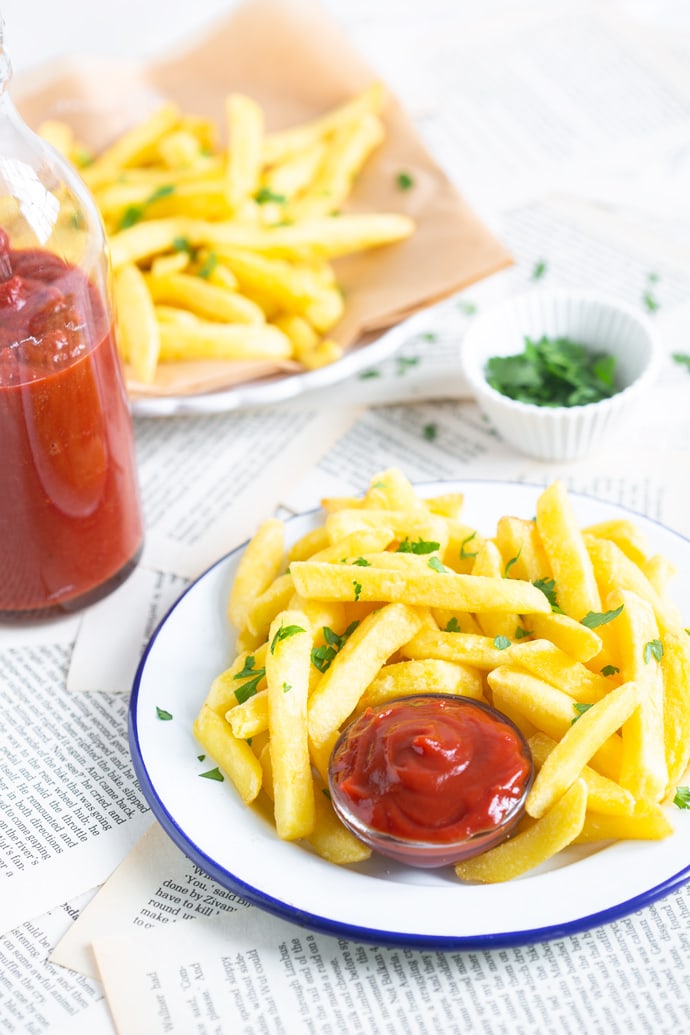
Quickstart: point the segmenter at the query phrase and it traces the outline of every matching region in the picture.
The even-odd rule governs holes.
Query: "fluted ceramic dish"
[[[461,343],[460,359],[463,372],[480,408],[506,443],[523,453],[545,461],[568,461],[590,456],[623,433],[626,425],[656,377],[659,361],[659,347],[655,331],[650,320],[627,304],[610,298],[586,293],[536,289],[505,301],[476,318]],[[616,358],[616,394],[598,402],[569,407],[547,407],[513,400],[490,386],[486,378],[486,364],[491,357],[521,354],[524,350],[525,337],[538,339],[545,335],[551,338],[564,337],[597,351],[608,353]]]

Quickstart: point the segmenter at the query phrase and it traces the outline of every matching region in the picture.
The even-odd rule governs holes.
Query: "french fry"
[[[307,734],[307,704],[312,636],[306,615],[298,611],[284,611],[275,618],[271,626],[266,664],[270,745],[276,830],[281,838],[292,839],[308,836],[312,832],[315,820],[313,784]]]
[[[664,649],[651,604],[629,590],[619,589],[613,591],[607,599],[607,606],[615,608],[623,605],[623,610],[614,623],[622,660],[621,675],[624,680],[637,682],[640,690],[640,706],[627,721],[623,729],[623,753],[620,782],[632,792],[636,798],[650,802],[658,802],[664,795],[668,781],[664,735],[664,691],[661,664]]]
[[[549,603],[542,592],[530,584],[510,580],[457,574],[452,572],[424,571],[407,572],[385,568],[344,566],[340,567],[308,561],[292,563],[291,570],[296,589],[304,596],[327,600],[351,600],[399,602],[475,612],[510,612],[529,613],[549,610]]]
[[[359,701],[360,709],[392,699],[396,697],[419,693],[422,686],[425,693],[444,693],[461,695],[480,700],[483,696],[483,684],[480,672],[465,665],[436,659],[421,659],[404,661],[384,666],[367,688]]]
[[[668,770],[668,788],[671,792],[685,772],[690,762],[690,640],[685,632],[678,633],[668,632],[664,635],[661,666],[664,689],[664,731],[665,753]]]
[[[231,207],[236,210],[258,190],[261,172],[264,131],[264,117],[260,106],[250,98],[240,94],[231,94],[226,100],[226,117],[229,141],[226,178],[226,194]]]
[[[484,539],[478,548],[477,554],[472,569],[472,576],[485,576],[497,579],[506,578],[506,565],[499,549],[494,541],[490,539]],[[512,638],[520,623],[517,614],[506,613],[496,614],[489,612],[475,616],[484,635],[494,638],[498,636]]]
[[[564,612],[579,621],[589,612],[601,612],[601,601],[591,562],[571,504],[564,485],[561,481],[555,481],[542,492],[537,501],[537,529],[546,554],[554,580],[558,604]]]
[[[412,637],[419,627],[421,621],[414,610],[406,605],[394,603],[382,608],[364,619],[351,635],[319,682],[309,701],[308,721],[310,742],[316,752],[328,741],[355,707],[361,695],[391,655]]]
[[[247,741],[268,729],[268,693],[267,689],[262,689],[247,699],[228,710],[225,717],[235,737]]]
[[[185,308],[201,317],[222,322],[260,324],[265,322],[264,314],[260,307],[249,299],[237,292],[232,292],[208,282],[199,277],[184,273],[154,274],[145,277],[145,282],[154,303],[165,303]]]
[[[238,360],[259,359],[285,360],[290,358],[292,349],[288,339],[278,328],[267,324],[249,323],[224,324],[194,318],[193,325],[186,320],[173,326],[167,322],[159,324],[160,344],[159,358],[163,361],[202,359],[234,359]]]
[[[672,824],[658,805],[644,805],[630,815],[603,815],[599,813],[588,813],[580,832],[574,840],[575,844],[589,844],[604,840],[661,840],[673,834]]]
[[[510,565],[508,572],[510,577],[527,580],[533,582],[540,579],[548,579],[552,573],[534,521],[505,515],[498,520],[496,528],[496,543],[506,564]]]
[[[265,656],[268,645],[262,644],[255,652],[239,652],[231,665],[213,680],[205,703],[221,717],[230,709],[236,706],[245,698],[247,685],[254,693],[265,687]]]
[[[249,803],[257,797],[261,788],[262,775],[260,763],[245,740],[238,739],[233,734],[228,724],[213,710],[204,704],[194,723],[193,732],[199,743],[230,779],[244,802]]]
[[[506,665],[496,668],[488,674],[487,679],[494,696],[494,705],[502,711],[504,699],[515,708],[540,730],[556,740],[560,740],[571,728],[579,713],[572,698],[544,681],[519,670]],[[590,760],[590,765],[607,778],[618,780],[622,761],[623,745],[620,735],[614,734],[607,738]]]
[[[546,614],[534,614],[530,616],[528,626],[535,638],[549,640],[556,646],[574,660],[585,664],[600,654],[602,647],[601,639],[595,630],[589,628],[567,615],[553,612]]]
[[[529,642],[514,644],[510,652],[511,664],[519,665],[582,703],[592,703],[600,700],[609,693],[613,684],[606,677],[590,671],[580,662],[574,660],[549,640],[537,639]]]
[[[401,648],[401,652],[405,657],[418,659],[433,658],[463,664],[488,672],[506,663],[511,648],[497,647],[492,638],[473,634],[422,629]]]
[[[146,385],[153,381],[160,352],[160,332],[153,303],[140,270],[134,264],[127,264],[118,270],[114,278],[114,296],[119,315],[118,321],[121,347],[127,359],[131,363],[135,377]]]
[[[607,815],[632,815],[637,804],[631,793],[616,782],[601,775],[586,764],[578,777],[585,782],[587,789],[587,806],[588,814],[592,812]],[[539,731],[528,737],[529,746],[536,766],[541,767],[558,742]]]
[[[456,864],[455,873],[461,880],[488,883],[502,882],[519,876],[545,862],[572,842],[582,830],[585,819],[587,793],[584,781],[578,779],[569,790],[545,815],[530,827],[485,853]]]
[[[284,556],[284,523],[277,519],[267,519],[259,527],[247,546],[240,560],[228,601],[228,616],[233,625],[239,629],[246,623],[247,613],[252,604],[271,584],[280,573]]]
[[[590,759],[623,724],[628,720],[640,703],[641,691],[637,683],[625,683],[586,710],[567,731],[544,762],[527,797],[526,810],[533,818],[540,818],[559,799],[578,778]]]

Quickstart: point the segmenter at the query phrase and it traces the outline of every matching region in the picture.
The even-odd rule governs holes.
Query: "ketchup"
[[[142,546],[143,528],[136,478],[132,425],[109,313],[99,292],[82,271],[43,249],[12,250],[7,234],[0,229],[0,572],[0,614],[8,618],[54,609],[71,611],[109,592],[133,570]]]
[[[334,749],[330,771],[334,805],[339,801],[358,827],[405,841],[448,845],[502,829],[511,818],[517,821],[532,777],[532,761],[522,735],[510,721],[488,707],[466,698],[432,694],[398,699],[374,708],[368,708],[346,731]]]

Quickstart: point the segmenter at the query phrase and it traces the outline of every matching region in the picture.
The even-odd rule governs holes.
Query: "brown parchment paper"
[[[345,100],[377,78],[340,29],[312,0],[249,0],[197,42],[165,58],[143,65],[84,60],[49,69],[17,84],[15,99],[26,120],[36,128],[46,118],[59,118],[73,125],[78,136],[95,151],[166,99],[173,99],[186,111],[215,119],[222,140],[225,96],[232,91],[246,92],[264,107],[269,132],[315,117]],[[512,259],[503,245],[487,230],[422,145],[400,104],[390,95],[384,114],[386,139],[359,176],[346,210],[404,212],[415,220],[416,230],[409,240],[335,260],[336,273],[346,299],[346,314],[329,335],[349,349],[365,346],[375,332],[384,330],[407,316],[509,265]],[[131,397],[199,394],[262,378],[291,375],[300,369],[295,363],[212,361],[161,364],[152,387],[127,380]],[[395,177],[403,170],[414,178],[411,190],[398,190]]]

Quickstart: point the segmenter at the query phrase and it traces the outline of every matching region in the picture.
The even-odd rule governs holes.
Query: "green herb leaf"
[[[424,439],[428,441],[435,441],[438,436],[438,425],[432,422],[424,425],[422,430]]]
[[[398,356],[396,359],[397,372],[398,376],[402,376],[408,369],[418,365],[420,362],[420,357],[410,357]]]
[[[672,803],[681,809],[690,809],[690,787],[684,786],[680,786],[676,788],[676,792]]]
[[[371,566],[371,563],[363,557],[359,557],[352,562],[355,565],[364,567]]]
[[[426,541],[419,537],[416,542],[411,542],[407,536],[399,543],[396,552],[417,554],[418,555],[424,555],[432,553],[440,549],[440,543],[433,541]]]
[[[620,668],[616,666],[610,664],[603,667],[601,671],[601,674],[607,677],[620,673]]]
[[[533,585],[542,591],[547,598],[551,606],[552,611],[556,613],[562,613],[557,601],[556,592],[556,584],[554,579],[548,579],[542,578],[534,581]]]
[[[476,314],[477,310],[477,305],[471,301],[465,300],[460,300],[458,303],[458,307],[461,312],[465,315],[470,316]]]
[[[198,774],[200,777],[220,782],[224,782],[224,776],[220,771],[218,767],[217,767],[208,771]]]
[[[234,691],[237,702],[241,704],[257,693],[258,684],[265,675],[265,667],[255,668],[255,659],[253,655],[246,656],[242,670],[233,677],[235,680],[246,679],[244,683]]]
[[[521,547],[520,547],[517,554],[513,558],[509,559],[505,566],[504,574],[506,578],[509,576],[509,572],[519,559],[521,554]]]
[[[200,762],[205,760],[206,755],[205,754],[201,754],[197,756],[197,760],[200,761]]]
[[[430,568],[439,573],[446,573],[450,574],[453,573],[451,569],[443,564],[437,556],[431,556],[427,563]]]
[[[690,353],[672,353],[672,359],[678,364],[685,367],[690,374]]]
[[[592,707],[592,703],[585,703],[573,702],[573,707],[576,713],[575,718],[572,718],[571,725],[575,723],[582,715]]]
[[[281,625],[274,636],[269,649],[272,655],[273,653],[274,655],[276,644],[294,635],[305,632],[304,628],[297,625],[291,625],[285,626]]]
[[[660,303],[656,298],[651,290],[648,290],[643,293],[642,300],[644,306],[648,312],[653,313],[657,311],[660,307]]]
[[[459,623],[457,617],[453,616],[448,622],[445,628],[445,631],[450,632],[457,633],[461,632],[461,628]]]
[[[254,196],[254,200],[259,204],[265,204],[270,202],[274,202],[280,204],[284,204],[288,201],[285,195],[275,192],[269,188],[264,186],[257,191]]]
[[[644,647],[643,656],[645,663],[649,663],[653,659],[660,663],[664,653],[663,642],[659,639],[654,639],[647,642]]]
[[[326,644],[312,649],[311,654],[311,661],[315,668],[322,673],[326,671],[339,651],[360,623],[355,619],[340,636],[328,627],[321,627]]]
[[[396,183],[399,189],[405,191],[411,189],[414,184],[414,180],[411,174],[401,170],[396,177]]]
[[[381,377],[381,371],[376,369],[371,369],[360,372],[359,379],[365,380],[369,379],[373,379]]]
[[[535,264],[532,270],[531,279],[535,281],[541,280],[547,271],[547,264],[545,260],[539,259]]]
[[[139,222],[143,217],[147,208],[159,200],[171,194],[176,190],[173,184],[159,186],[142,204],[128,206],[125,210],[118,224],[118,230],[129,228]]]
[[[488,384],[502,394],[519,402],[546,407],[568,407],[584,405],[610,397],[617,392],[614,383],[615,357],[592,350],[565,337],[551,338],[545,336],[536,341],[526,338],[524,351],[519,354],[490,357],[485,369]]]
[[[204,279],[208,279],[211,275],[218,263],[218,256],[213,252],[209,253],[202,266],[196,271],[198,276]]]
[[[622,603],[618,608],[601,613],[593,612],[588,612],[581,620],[581,624],[591,629],[595,629],[612,621],[622,613],[624,606]]]
[[[511,642],[508,637],[501,635],[497,635],[494,639],[493,643],[495,647],[499,650],[504,650],[511,646]]]
[[[173,719],[173,715],[169,712],[157,706],[156,707],[156,714],[158,719],[164,721],[169,721]]]
[[[461,546],[459,555],[460,559],[472,559],[477,557],[477,552],[471,552],[466,550],[466,544],[475,538],[478,533],[475,531],[461,542]]]
[[[292,690],[292,685],[285,681],[284,681],[282,685],[282,689],[285,694],[291,690]]]
[[[531,636],[531,632],[527,629],[518,625],[516,629],[515,637],[518,640]]]
[[[362,590],[362,584],[355,580],[353,580],[354,598],[355,602],[359,601]]]

